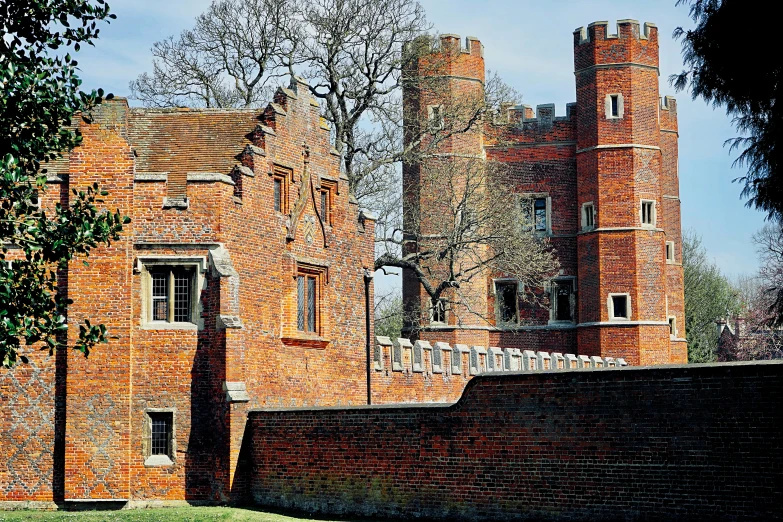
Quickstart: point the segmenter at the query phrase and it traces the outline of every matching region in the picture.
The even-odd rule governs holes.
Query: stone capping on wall
[[[449,375],[462,375],[466,362],[471,376],[487,373],[554,371],[564,371],[580,369],[597,369],[629,366],[627,362],[622,358],[581,355],[566,353],[525,350],[514,348],[508,348],[475,346],[469,347],[463,344],[455,344],[453,348],[447,342],[435,342],[434,345],[427,341],[418,340],[413,343],[404,337],[393,340],[386,336],[377,336],[373,352],[374,370],[380,372],[391,366],[392,372],[415,373],[426,375],[440,374]],[[409,356],[405,357],[404,350],[410,350]]]
[[[521,128],[531,125],[537,125],[541,130],[545,130],[553,125],[554,122],[561,121],[571,121],[576,107],[576,102],[571,102],[566,104],[566,116],[556,116],[555,103],[538,104],[535,109],[535,116],[531,105],[524,104],[516,105],[501,103],[500,110],[493,116],[493,123],[497,125],[514,124]],[[512,113],[518,113],[518,116],[512,117]]]
[[[586,26],[579,27],[574,30],[574,34],[579,36],[578,44],[581,45],[590,42],[590,39],[588,30],[595,26],[601,25],[605,26],[605,39],[615,39],[619,38],[621,25],[631,25],[642,26],[639,21],[631,19],[626,19],[622,20],[617,20],[616,26],[617,28],[615,34],[609,34],[608,29],[609,21],[598,21],[591,23]],[[643,30],[638,31],[640,41],[649,39],[650,32],[652,28],[657,28],[656,24],[648,22],[643,23]]]

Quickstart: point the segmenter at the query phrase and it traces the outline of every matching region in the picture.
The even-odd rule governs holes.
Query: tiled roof
[[[236,156],[250,143],[247,137],[259,122],[261,110],[255,109],[131,109],[129,115],[129,140],[137,155],[136,172],[212,172],[228,174],[237,162]]]

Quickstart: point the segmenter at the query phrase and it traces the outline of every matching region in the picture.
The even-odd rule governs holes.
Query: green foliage
[[[766,51],[780,48],[776,17],[764,16],[766,3],[735,0],[678,0],[677,4],[686,4],[697,27],[687,31],[677,27],[674,33],[675,38],[681,39],[685,71],[670,78],[679,90],[688,87],[694,99],[701,98],[716,107],[724,107],[742,136],[728,141],[732,148],[743,150],[735,163],[748,168],[747,174],[737,180],[745,184],[742,195],[749,198],[748,204],[766,212],[773,219],[783,218],[783,118],[783,106],[777,104],[777,100],[783,99],[783,54]],[[749,29],[752,36],[741,38],[737,37],[739,29]]]
[[[69,302],[59,293],[57,271],[67,269],[68,263],[77,256],[87,256],[91,250],[116,238],[129,219],[116,212],[100,211],[96,206],[106,194],[97,184],[79,191],[74,189],[69,206],[58,205],[49,213],[37,205],[38,198],[46,189],[45,162],[57,159],[79,144],[81,137],[69,127],[76,113],[86,113],[104,98],[101,90],[85,93],[79,90],[81,81],[76,74],[77,63],[70,54],[79,50],[81,44],[91,44],[98,35],[97,23],[114,18],[104,0],[15,0],[0,3],[0,26],[4,35],[0,40],[0,81],[4,89],[0,102],[0,286],[0,361],[7,367],[27,358],[19,354],[20,347],[39,343],[51,352],[63,343],[67,332],[66,309]],[[84,322],[75,348],[87,355],[96,343],[105,342],[105,327]]]
[[[693,363],[712,362],[716,360],[718,333],[716,321],[738,314],[742,307],[742,301],[736,290],[714,262],[710,262],[700,237],[692,230],[686,230],[683,234],[682,258],[684,274],[686,336],[688,344],[688,360]]]
[[[404,311],[402,297],[397,293],[393,293],[377,299],[375,310],[375,336],[386,336],[392,339],[396,339],[402,336],[402,331],[404,320]]]

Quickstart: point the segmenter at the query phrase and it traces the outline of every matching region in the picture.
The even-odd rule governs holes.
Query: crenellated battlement
[[[654,23],[646,22],[641,26],[639,21],[631,19],[617,20],[615,33],[608,33],[609,21],[597,21],[590,24],[586,27],[582,26],[574,30],[574,43],[580,45],[591,42],[596,42],[602,40],[616,40],[626,38],[633,38],[639,40],[649,40],[652,33],[657,34],[657,27]]]
[[[473,346],[462,344],[450,345],[444,342],[431,342],[424,340],[411,341],[405,338],[392,339],[384,336],[377,336],[373,358],[375,372],[428,375],[461,376],[468,378],[487,372],[506,372],[591,369],[609,368],[628,366],[627,362],[622,358],[579,355],[568,353],[548,352],[495,347]]]
[[[466,36],[464,40],[464,45],[460,35],[448,33],[439,35],[437,42],[441,50],[447,50],[453,52],[457,52],[465,54],[476,54],[483,58],[484,55],[484,46],[478,38],[471,36]]]
[[[659,98],[660,104],[660,109],[670,111],[676,113],[677,109],[676,103],[676,99],[671,96],[663,96]]]
[[[577,107],[575,102],[566,104],[566,116],[556,116],[556,108],[554,103],[540,104],[536,106],[535,111],[531,105],[523,104],[518,105],[501,103],[500,108],[493,116],[493,123],[497,125],[509,124],[516,125],[523,127],[527,124],[536,125],[540,127],[550,127],[554,122],[561,121],[574,121]]]
[[[655,24],[647,23],[641,24],[635,20],[618,20],[616,33],[609,33],[609,23],[605,21],[594,22],[585,27],[576,28],[573,35],[575,73],[579,74],[596,66],[614,67],[631,65],[657,69],[659,60],[658,53],[658,31]]]

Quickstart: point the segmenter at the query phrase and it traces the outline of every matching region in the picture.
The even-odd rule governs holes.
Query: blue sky
[[[731,168],[733,158],[722,142],[736,135],[722,109],[713,110],[701,100],[691,101],[688,93],[675,93],[668,83],[668,76],[682,69],[680,45],[670,37],[677,25],[688,26],[687,8],[674,6],[675,0],[524,1],[486,0],[482,2],[462,0],[421,0],[436,31],[478,37],[484,45],[487,68],[497,72],[522,95],[522,103],[533,105],[555,102],[558,115],[565,115],[565,104],[575,100],[572,37],[574,28],[599,20],[607,20],[612,24],[618,19],[630,18],[654,23],[659,27],[660,45],[661,93],[677,96],[680,133],[680,182],[683,228],[693,228],[702,236],[709,255],[731,277],[755,271],[757,262],[751,235],[763,225],[764,215],[746,207],[740,197],[741,185],[731,182],[744,171]],[[210,0],[115,0],[109,2],[118,19],[104,27],[95,48],[88,48],[78,54],[85,88],[101,87],[120,96],[129,95],[128,82],[152,67],[150,48],[154,42],[192,26],[193,19],[208,7]]]

